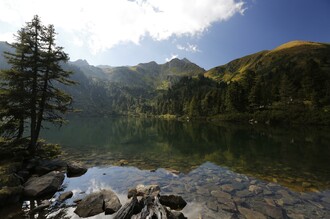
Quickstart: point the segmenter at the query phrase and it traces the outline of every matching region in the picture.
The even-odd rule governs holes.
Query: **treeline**
[[[299,116],[299,114],[315,112],[319,113],[328,112],[330,104],[330,76],[324,71],[312,60],[307,65],[311,69],[304,69],[302,73],[289,72],[290,74],[285,73],[280,74],[271,72],[264,74],[258,74],[250,70],[244,72],[239,80],[226,82],[217,82],[202,75],[196,78],[184,77],[175,85],[164,94],[158,97],[151,113],[159,115],[164,114],[170,114],[178,116],[201,117],[209,117],[221,115],[236,114],[263,114],[259,112],[271,112],[273,118],[268,113],[268,118],[264,119],[283,119],[283,115],[290,113],[290,116]]]

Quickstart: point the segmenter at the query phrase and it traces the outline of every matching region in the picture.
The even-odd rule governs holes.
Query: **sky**
[[[164,63],[174,58],[187,58],[191,61],[206,69],[225,64],[234,59],[263,50],[272,49],[284,43],[294,40],[303,40],[330,43],[330,0],[324,0],[92,0],[0,0],[0,41],[13,42],[14,34],[37,14],[41,19],[44,25],[54,24],[57,34],[57,44],[63,47],[73,61],[80,59],[86,59],[91,65],[101,65],[122,66],[155,61],[160,64]]]

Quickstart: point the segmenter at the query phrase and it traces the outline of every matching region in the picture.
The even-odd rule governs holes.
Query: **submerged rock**
[[[68,164],[67,165],[67,176],[70,177],[77,177],[82,175],[86,173],[87,172],[87,168],[76,162],[72,162]]]
[[[121,207],[122,206],[117,196],[113,191],[109,190],[101,190],[101,191],[93,193],[88,195],[79,202],[77,207],[75,211],[74,212],[80,217],[89,217],[105,212],[105,214],[112,214],[118,211]]]
[[[181,210],[185,207],[187,203],[186,202],[181,196],[169,195],[161,195],[159,199],[159,200],[161,204],[171,208],[173,210]]]
[[[73,192],[71,191],[67,191],[69,192],[65,192],[60,195],[58,199],[61,203],[62,202],[72,197],[73,196]]]
[[[34,198],[39,198],[48,195],[52,196],[59,189],[63,182],[64,178],[64,174],[60,172],[54,171],[51,172],[45,175],[38,177],[31,177],[24,185],[24,189],[23,193],[25,197]]]

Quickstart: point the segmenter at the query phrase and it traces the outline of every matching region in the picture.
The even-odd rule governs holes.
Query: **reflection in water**
[[[156,169],[160,167],[174,169],[187,173],[208,160],[221,166],[226,166],[236,172],[254,176],[258,178],[279,183],[296,190],[321,190],[330,187],[330,142],[329,129],[286,128],[258,127],[250,125],[246,126],[231,124],[212,125],[207,123],[168,121],[153,119],[121,118],[78,118],[70,119],[70,123],[59,130],[55,128],[45,131],[43,135],[49,142],[62,144],[64,152],[63,158],[66,159],[79,160],[91,166],[99,166],[112,164],[117,165],[127,164],[143,169]],[[313,186],[306,188],[302,187],[302,183]]]

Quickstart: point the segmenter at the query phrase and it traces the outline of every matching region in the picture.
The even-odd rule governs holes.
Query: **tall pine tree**
[[[1,93],[2,97],[1,116],[8,127],[4,126],[5,131],[9,133],[16,133],[16,137],[19,138],[23,137],[24,124],[29,122],[30,136],[30,142],[28,148],[31,153],[35,153],[37,146],[37,142],[43,121],[62,124],[63,122],[63,114],[70,110],[70,105],[72,101],[71,97],[59,88],[59,84],[70,85],[75,83],[69,79],[71,73],[62,69],[61,64],[68,61],[68,55],[64,52],[62,47],[56,46],[55,41],[56,32],[53,25],[45,27],[38,16],[34,16],[31,22],[26,23],[26,26],[19,31],[17,39],[13,46],[17,50],[15,54],[7,53],[8,62],[13,66],[10,70],[2,73],[4,82],[1,87]],[[18,111],[10,110],[18,106]],[[22,98],[12,98],[17,96]]]

